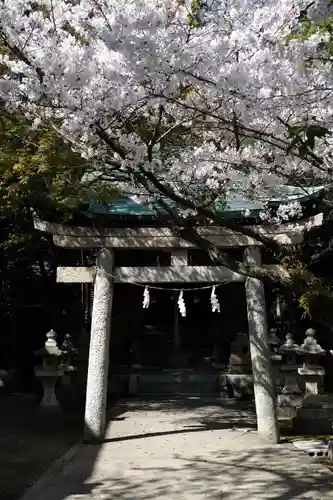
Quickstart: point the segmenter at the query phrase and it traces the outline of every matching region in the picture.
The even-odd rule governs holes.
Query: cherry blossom
[[[317,31],[305,39],[296,35],[304,5],[290,0],[209,0],[200,2],[200,6],[186,0],[128,0],[124,2],[109,0],[3,0],[0,4],[0,32],[4,50],[1,57],[5,69],[0,82],[0,98],[13,108],[19,108],[37,123],[46,123],[54,127],[76,149],[111,177],[120,181],[123,189],[138,197],[160,195],[155,179],[173,193],[196,204],[211,204],[216,197],[257,199],[273,196],[283,183],[304,184],[305,176],[322,183],[331,182],[333,137],[327,134],[317,137],[311,151],[301,155],[299,143],[292,144],[291,127],[298,123],[320,125],[330,132],[333,124],[331,62],[317,57],[318,52],[329,39],[329,34]],[[311,16],[317,20],[330,14],[330,8],[320,2],[311,7]],[[283,220],[300,212],[299,206],[283,205],[276,216]]]

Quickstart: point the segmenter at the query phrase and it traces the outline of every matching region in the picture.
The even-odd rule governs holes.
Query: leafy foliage
[[[54,129],[50,128],[35,127],[28,121],[21,116],[11,113],[2,106],[0,118],[0,139],[1,143],[0,158],[0,212],[2,216],[25,206],[42,207],[50,200],[54,206],[63,211],[71,211],[79,202],[89,198],[108,199],[115,193],[110,183],[103,186],[98,182],[90,183],[81,183],[82,176],[94,169],[80,155],[76,153],[62,140]]]
[[[331,134],[330,130],[326,127],[316,123],[295,123],[297,124],[288,125],[287,132],[288,136],[291,140],[287,149],[288,153],[297,149],[299,154],[300,158],[305,159],[309,156],[309,153],[315,149],[316,143],[316,139],[322,139]],[[318,157],[318,162],[322,161]]]

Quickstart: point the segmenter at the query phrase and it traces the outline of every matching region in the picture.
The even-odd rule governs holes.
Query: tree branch
[[[126,151],[118,144],[116,140],[109,135],[99,124],[95,124],[97,135],[106,142],[106,144],[110,146],[112,150],[116,153],[124,160],[126,157]]]
[[[7,39],[7,38],[1,27],[0,28],[0,37],[4,44],[10,51],[11,52],[28,66],[34,69],[39,77],[40,83],[43,83],[44,73],[40,68],[34,66],[29,59],[23,52],[20,48],[14,45],[11,45]]]
[[[256,240],[276,252],[281,252],[281,245],[272,239],[264,235],[252,227],[242,226],[230,220],[227,220],[217,213],[206,207],[198,206],[190,200],[183,197],[174,192],[171,187],[167,186],[158,180],[154,174],[146,169],[141,164],[137,164],[136,169],[128,167],[132,176],[138,179],[141,184],[145,179],[152,185],[157,193],[173,201],[183,208],[195,211],[201,216],[212,221],[217,225],[228,229],[235,232],[241,233]],[[124,159],[126,158],[126,153],[124,149],[119,146],[115,140],[111,137],[98,125],[97,133],[113,151],[117,153]],[[285,248],[285,253],[291,253]]]

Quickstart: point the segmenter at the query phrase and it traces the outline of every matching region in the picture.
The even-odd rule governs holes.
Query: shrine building
[[[82,208],[79,223],[70,225],[35,219],[35,230],[53,235],[53,244],[64,249],[95,253],[96,259],[92,266],[57,267],[57,282],[70,284],[77,283],[85,284],[93,289],[93,298],[86,396],[85,423],[95,440],[101,439],[104,432],[108,382],[118,370],[126,377],[129,392],[133,394],[162,393],[166,394],[214,392],[218,378],[229,361],[230,346],[240,332],[248,335],[251,356],[255,398],[259,397],[263,388],[258,379],[269,375],[269,368],[262,366],[262,352],[268,349],[268,316],[264,285],[260,280],[239,274],[225,267],[212,265],[208,256],[174,233],[166,216],[157,216],[153,207],[137,203],[126,197],[120,197],[110,204],[87,203]],[[283,203],[298,202],[302,207],[302,218],[275,225],[265,225],[260,220],[263,203],[235,201],[220,206],[221,215],[239,225],[252,225],[260,234],[268,236],[284,246],[300,244],[309,230],[322,224],[323,214],[318,213],[322,188],[310,188],[307,192],[284,186],[279,197],[267,203],[273,212]],[[203,225],[197,227],[198,233],[230,255],[247,263],[271,268],[277,265],[266,262],[261,243],[252,237],[222,227]]]

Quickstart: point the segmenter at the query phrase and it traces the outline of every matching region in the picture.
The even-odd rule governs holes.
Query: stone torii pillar
[[[94,284],[94,293],[92,315],[88,370],[86,394],[85,417],[85,428],[84,435],[85,441],[92,442],[103,442],[105,432],[109,359],[110,334],[113,291],[113,285],[111,276],[113,269],[113,253],[109,250],[104,248],[99,251],[96,261],[96,272]]]
[[[279,431],[276,416],[275,390],[270,357],[271,354],[268,339],[268,328],[264,287],[263,282],[259,279],[247,277],[245,284],[250,347],[253,377],[255,402],[257,419],[257,432],[274,444],[279,443]],[[252,246],[247,248],[244,253],[244,259],[246,264],[258,266],[261,266],[261,253],[259,247]]]

